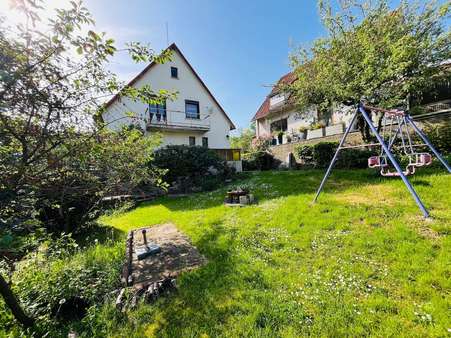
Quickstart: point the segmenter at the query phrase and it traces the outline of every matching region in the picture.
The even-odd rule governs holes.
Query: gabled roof
[[[270,93],[265,99],[264,101],[255,114],[251,121],[254,121],[264,117],[268,115],[270,111],[270,98],[275,95],[279,93],[280,90],[282,85],[289,85],[296,81],[297,78],[295,73],[293,72],[289,72],[281,77],[273,87],[272,91]]]
[[[178,53],[191,71],[211,98],[214,101],[230,123],[230,130],[236,129],[235,125],[226,113],[222,107],[199,76],[191,65],[180,50],[175,43],[172,43],[166,50],[174,51]],[[142,71],[129,82],[126,86],[132,86],[148,72],[151,68],[157,64],[156,62],[152,62],[145,67]],[[105,105],[105,109],[112,105],[120,96],[120,92],[112,97]]]

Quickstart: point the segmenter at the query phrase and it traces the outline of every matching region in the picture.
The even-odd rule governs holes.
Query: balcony
[[[206,132],[210,130],[210,123],[209,119],[203,119],[202,114],[199,119],[195,118],[187,118],[185,112],[179,111],[172,111],[166,110],[165,113],[157,114],[149,114],[146,119],[146,127],[147,131],[156,130],[181,131],[193,131]]]
[[[283,106],[285,103],[285,94],[283,93],[279,94],[277,94],[271,97],[270,100],[270,110],[276,110]]]

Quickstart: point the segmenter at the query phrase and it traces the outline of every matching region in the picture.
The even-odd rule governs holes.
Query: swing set
[[[318,197],[322,190],[337,160],[339,152],[343,149],[362,147],[381,146],[379,156],[373,156],[368,159],[368,167],[378,169],[383,177],[401,177],[407,188],[413,197],[416,203],[422,212],[425,218],[429,217],[429,213],[406,176],[414,175],[417,169],[432,164],[432,154],[425,152],[417,152],[415,148],[427,146],[448,171],[451,174],[451,168],[447,162],[433,146],[423,132],[416,126],[407,112],[395,109],[390,110],[369,106],[359,102],[356,111],[351,120],[344,134],[324,176],[318,189],[313,202],[317,201]],[[360,113],[379,143],[345,146],[344,143]],[[408,157],[409,161],[405,169],[403,170],[391,150],[397,139],[401,140],[401,148],[403,153]],[[383,123],[382,134],[379,134],[370,117],[366,111],[376,112],[384,114],[383,119]],[[417,134],[423,143],[414,143],[411,136],[413,131]]]

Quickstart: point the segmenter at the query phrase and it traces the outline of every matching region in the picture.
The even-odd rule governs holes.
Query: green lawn
[[[171,221],[188,236],[210,262],[197,271],[184,274],[178,281],[179,290],[171,296],[162,298],[156,304],[140,306],[117,321],[102,326],[102,333],[113,336],[232,337],[244,336],[248,337],[347,336],[447,336],[451,327],[450,275],[451,271],[449,228],[451,224],[451,175],[429,169],[413,177],[412,182],[431,213],[433,219],[425,220],[401,181],[397,179],[383,179],[368,170],[335,171],[316,205],[310,203],[324,171],[290,171],[254,173],[234,184],[246,184],[257,196],[259,204],[243,208],[226,208],[222,203],[226,188],[209,193],[201,193],[178,199],[162,198],[125,213],[101,218],[102,222],[125,232],[133,228]],[[105,306],[97,316],[113,318],[111,307]]]

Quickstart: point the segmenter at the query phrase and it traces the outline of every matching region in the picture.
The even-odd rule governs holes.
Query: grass
[[[396,179],[384,179],[368,170],[335,170],[317,204],[311,204],[315,191],[323,174],[323,170],[282,171],[250,173],[230,186],[247,185],[259,200],[259,204],[242,208],[227,208],[222,203],[227,187],[213,192],[196,194],[181,198],[162,198],[125,212],[119,212],[99,219],[106,226],[97,233],[92,233],[78,253],[43,265],[26,265],[17,273],[16,280],[33,285],[32,291],[20,292],[29,288],[15,288],[21,299],[29,299],[29,304],[52,297],[57,305],[59,298],[76,294],[95,301],[83,320],[43,326],[41,332],[48,330],[51,337],[66,336],[69,330],[76,330],[81,337],[109,336],[114,337],[286,337],[312,336],[441,337],[449,335],[450,327],[451,289],[450,240],[448,235],[451,223],[451,176],[429,168],[412,177],[412,182],[431,213],[432,219],[425,220],[401,181]],[[108,296],[106,302],[98,301],[99,293],[95,285],[102,284],[101,290],[117,286],[126,233],[129,229],[171,221],[185,233],[208,259],[208,264],[196,271],[183,274],[178,280],[178,291],[151,304],[141,304],[135,309],[124,313],[114,310],[114,298]],[[9,313],[0,303],[0,323],[7,331],[0,329],[0,335],[18,336],[20,332],[11,322]],[[66,283],[65,275],[72,277]]]
[[[186,273],[180,278],[178,292],[151,305],[144,304],[115,323],[102,326],[104,335],[135,336],[206,337],[229,336],[271,337],[324,336],[406,336],[410,337],[447,336],[451,327],[450,316],[450,240],[448,236],[451,222],[451,176],[428,170],[413,177],[412,182],[434,218],[425,220],[400,180],[381,178],[368,171],[335,171],[316,205],[310,203],[323,171],[256,172],[239,183],[249,186],[259,200],[258,205],[241,208],[228,208],[222,205],[225,189],[176,199],[164,198],[140,206],[132,211],[102,218],[102,222],[124,232],[138,227],[171,221],[188,235],[210,263],[196,272]],[[107,306],[91,318],[92,322],[109,321],[115,316]]]

